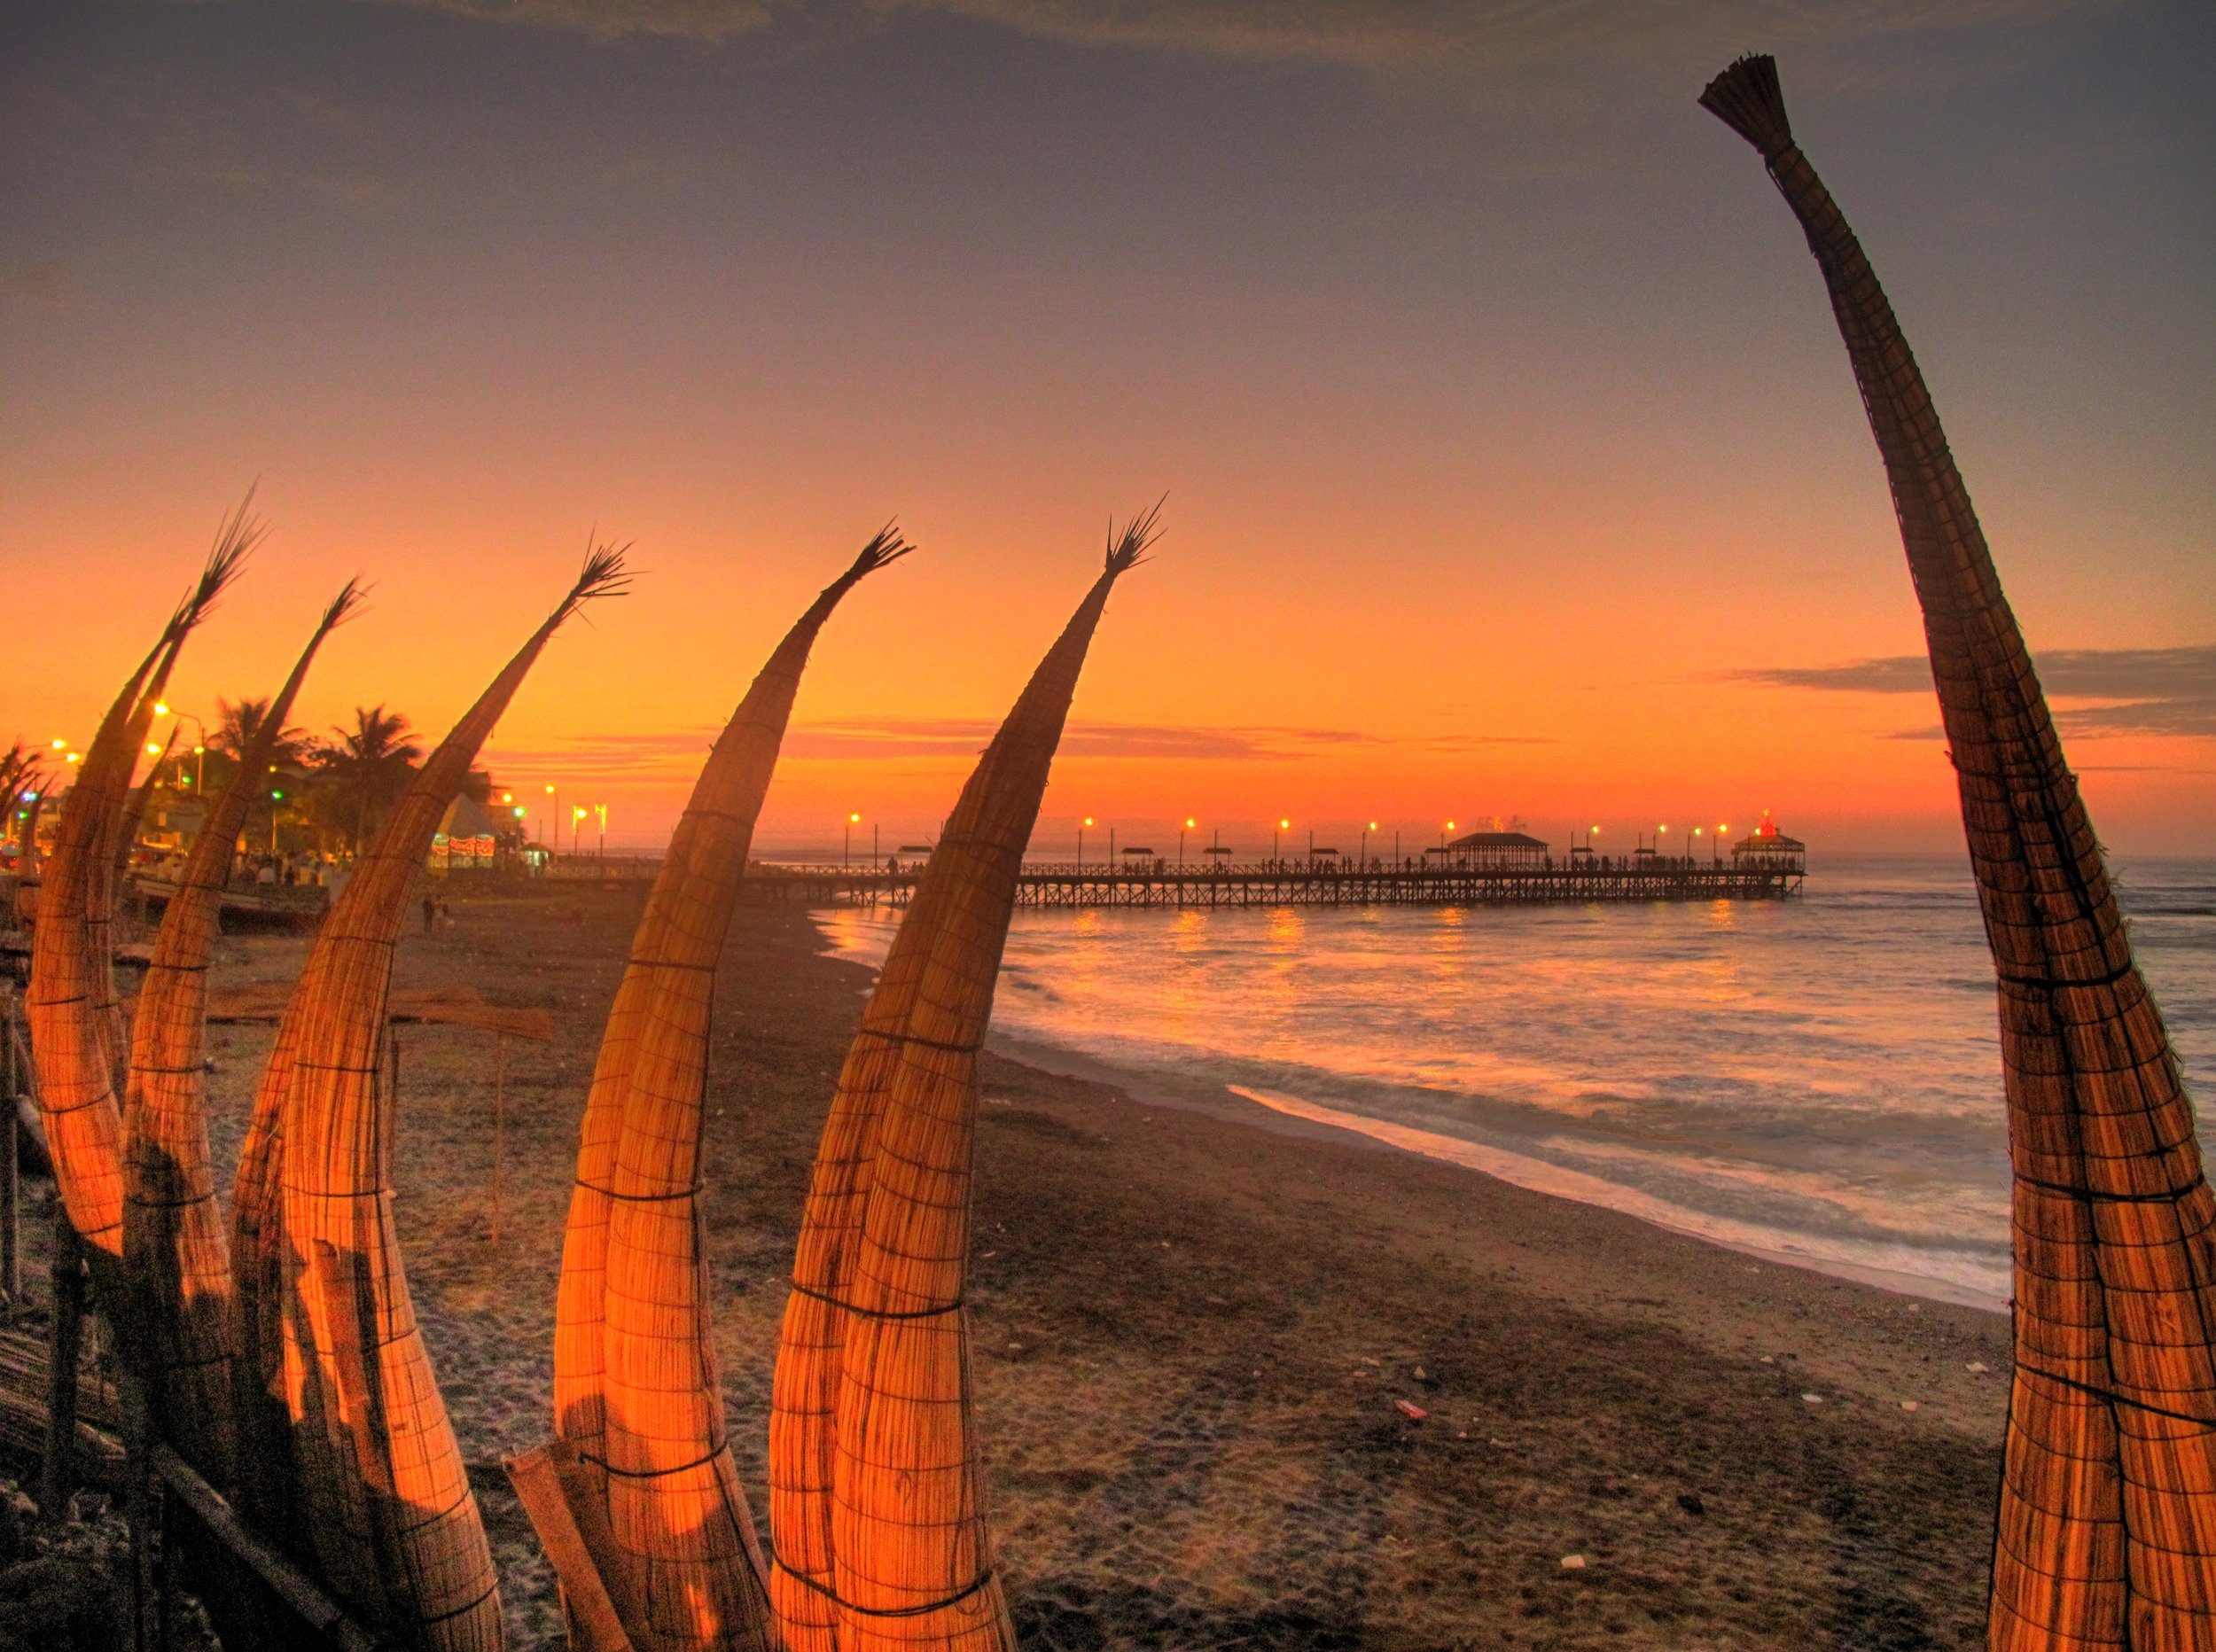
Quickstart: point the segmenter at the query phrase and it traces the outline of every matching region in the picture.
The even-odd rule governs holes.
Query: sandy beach
[[[1166,1095],[1030,1046],[987,1063],[972,1284],[975,1371],[1003,1568],[1025,1644],[1043,1648],[1630,1647],[1904,1648],[1979,1643],[2007,1380],[2006,1319],[1769,1263],[1222,1095]],[[402,947],[401,986],[472,986],[497,1002],[552,1010],[556,1041],[508,1044],[501,1238],[489,1234],[495,1052],[489,1033],[441,1026],[402,1028],[398,1202],[412,1284],[498,1553],[516,1645],[560,1644],[548,1572],[497,1464],[547,1435],[554,1283],[582,1095],[643,891],[638,887],[455,897],[451,924]],[[706,1203],[721,1358],[738,1462],[761,1519],[766,1405],[785,1279],[815,1138],[869,972],[826,955],[804,911],[742,909],[719,981]],[[229,1165],[270,1029],[213,1028],[218,1158]],[[305,939],[233,936],[222,943],[218,987],[292,978]]]

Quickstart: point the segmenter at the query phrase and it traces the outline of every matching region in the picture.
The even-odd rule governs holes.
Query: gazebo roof
[[[1543,851],[1549,847],[1547,843],[1525,833],[1513,831],[1471,833],[1453,841],[1448,846],[1450,850],[1504,849],[1527,849]]]

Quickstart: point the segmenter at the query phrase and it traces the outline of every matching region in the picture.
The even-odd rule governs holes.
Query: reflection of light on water
[[[1790,1234],[1809,1255],[1930,1258],[1934,1276],[2006,1265],[2006,1165],[1992,968],[1963,866],[1953,860],[1828,869],[1803,901],[1529,908],[1024,910],[1017,915],[1007,963],[1025,989],[1001,994],[996,1025],[1127,1067],[1269,1093],[1574,1173],[1624,1209],[1648,1199],[1705,1220]],[[2216,1065],[2216,922],[2135,908],[2134,936],[2189,1071]],[[847,910],[822,914],[826,937],[845,956],[879,958],[898,914]],[[2174,877],[2141,879],[2134,898],[2216,907],[2216,897],[2178,893]]]

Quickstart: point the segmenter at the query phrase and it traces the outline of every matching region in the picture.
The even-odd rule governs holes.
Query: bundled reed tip
[[[1132,518],[1119,535],[1111,518],[1105,559],[1105,573],[1120,576],[1145,559],[1143,553],[1161,536],[1158,519],[1167,495],[1166,492],[1154,504]]]
[[[348,581],[322,615],[315,635],[319,639],[339,626],[359,616],[366,608],[370,588],[357,574]]]
[[[911,553],[917,548],[900,534],[895,521],[889,521],[869,541],[847,572],[847,581],[857,581]]]
[[[1749,54],[1740,57],[1710,82],[1697,101],[1767,157],[1775,155],[1794,143],[1774,58],[1767,54]]]
[[[236,508],[221,523],[206,564],[193,589],[182,604],[173,622],[173,634],[181,636],[196,627],[212,613],[219,598],[243,571],[246,560],[269,532],[266,520],[251,514],[255,486],[250,486]]]
[[[555,616],[555,624],[568,619],[589,601],[628,595],[632,575],[626,564],[632,542],[621,545],[602,544],[591,545],[578,579]]]

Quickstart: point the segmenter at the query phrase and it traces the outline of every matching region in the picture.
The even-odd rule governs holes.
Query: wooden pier
[[[1365,866],[1283,861],[1219,866],[1150,862],[1143,867],[1039,862],[1026,866],[1018,881],[1018,905],[1031,908],[1252,908],[1386,905],[1431,907],[1606,902],[1779,900],[1799,895],[1805,873],[1799,864],[1752,866],[1661,857],[1580,857],[1576,862],[1510,868],[1444,867],[1372,862]],[[920,864],[902,864],[894,869],[759,863],[749,869],[744,888],[751,900],[825,906],[903,905],[913,892]]]

